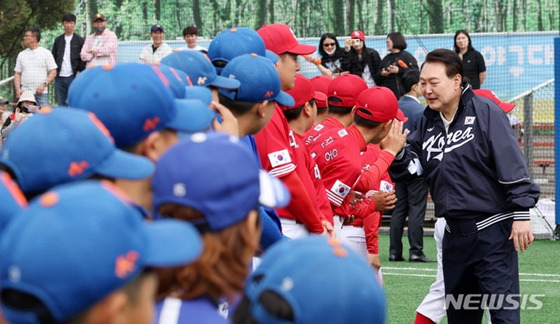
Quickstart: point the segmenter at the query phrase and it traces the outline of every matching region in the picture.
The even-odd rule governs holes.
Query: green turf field
[[[521,294],[540,294],[546,296],[537,298],[543,303],[542,310],[521,310],[522,323],[558,323],[558,308],[560,304],[560,241],[539,240],[534,242],[526,252],[520,254],[519,260],[520,266]],[[389,234],[379,234],[379,240],[380,252],[386,292],[388,301],[388,324],[403,323],[409,324],[414,322],[415,309],[423,299],[435,277],[436,269],[436,263],[430,263],[388,262]],[[424,248],[426,256],[436,259],[435,243],[433,237],[424,237]],[[403,239],[404,255],[406,259],[408,251],[408,243],[405,235]],[[440,323],[447,323],[445,319]]]

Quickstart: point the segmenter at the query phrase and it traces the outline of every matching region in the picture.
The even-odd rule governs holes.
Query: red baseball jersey
[[[307,131],[304,136],[305,141],[305,145],[309,145],[311,141],[312,141],[319,137],[323,133],[331,129],[340,129],[345,128],[343,124],[335,118],[331,116],[329,116],[322,122],[314,126]]]
[[[274,176],[280,178],[293,172],[296,168],[293,158],[294,155],[289,138],[290,130],[288,123],[279,107],[275,104],[275,110],[271,119],[267,125],[259,132],[254,136],[257,143],[257,148],[263,169],[267,171]]]
[[[327,196],[333,209],[334,214],[346,217],[350,215],[348,200],[348,195],[360,178],[362,171],[362,160],[359,152],[366,150],[366,144],[363,137],[356,127],[353,125],[347,128],[337,129],[332,129],[323,133],[317,138],[309,143],[309,151],[314,158],[320,170]]]
[[[306,168],[311,178],[313,184],[313,188],[314,192],[313,195],[310,194],[311,197],[317,197],[317,202],[319,213],[327,220],[333,225],[333,215],[331,207],[328,199],[326,193],[319,168],[304,143],[304,135],[294,133],[295,139],[300,151],[304,153],[302,157],[305,161]],[[299,169],[298,167],[296,171]]]

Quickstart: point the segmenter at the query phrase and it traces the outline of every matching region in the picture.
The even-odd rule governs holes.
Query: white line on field
[[[382,267],[383,270],[392,270],[401,271],[399,270],[408,271],[412,271],[431,272],[436,272],[437,270],[438,269],[428,268],[404,267],[402,268],[400,267]],[[520,276],[524,276],[543,277],[556,277],[560,278],[560,274],[535,273],[519,273]]]
[[[387,275],[391,276],[392,275],[399,276],[416,277],[420,277],[435,278],[435,275],[424,274],[406,273],[383,272],[383,275]],[[560,280],[556,280],[552,279],[551,280],[547,279],[520,279],[520,281],[525,282],[533,282],[554,283],[560,283]]]

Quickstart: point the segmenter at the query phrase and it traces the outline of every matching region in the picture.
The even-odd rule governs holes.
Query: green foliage
[[[0,16],[0,37],[3,41],[0,44],[0,57],[12,57],[22,50],[20,42],[26,28],[34,26],[38,27],[42,30],[50,29],[56,26],[61,21],[61,17],[66,13],[72,11],[75,5],[75,0],[11,0],[0,2],[0,12],[3,12]]]

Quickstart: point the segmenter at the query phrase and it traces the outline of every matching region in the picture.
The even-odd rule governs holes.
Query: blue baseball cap
[[[234,28],[226,29],[219,33],[210,43],[208,50],[208,55],[212,62],[219,61],[229,62],[234,58],[241,55],[254,53],[269,58],[274,64],[279,60],[276,54],[266,49],[264,42],[259,34],[253,29],[246,27],[236,27]],[[224,67],[216,67],[217,71],[220,75]]]
[[[14,173],[16,181],[24,193],[39,193],[47,190],[56,185],[86,179],[96,174],[111,178],[136,179],[143,179],[148,177],[154,172],[154,164],[146,158],[128,153],[117,149],[109,132],[93,113],[77,109],[54,109],[50,112],[42,108],[41,113],[33,116],[20,125],[11,133],[9,138],[4,145],[0,162],[8,166]]]
[[[208,105],[197,99],[175,99],[175,104],[176,108],[185,119],[185,120],[174,119],[167,127],[178,130],[183,133],[191,134],[208,130],[211,125],[213,120],[216,116],[216,112],[210,109]]]
[[[206,86],[213,86],[218,88],[235,89],[239,87],[239,81],[225,78],[217,74],[216,70],[206,55],[198,51],[177,51],[168,55],[160,61],[161,63],[182,71],[186,74],[193,85]]]
[[[239,56],[233,59],[223,70],[222,75],[230,79],[240,80],[241,85],[235,90],[219,89],[219,93],[232,100],[252,102],[275,101],[284,106],[292,106],[295,100],[288,94],[281,90],[281,82],[277,71],[272,61],[256,54],[252,53]]]
[[[169,88],[175,98],[183,98],[185,95],[185,86],[187,86],[187,81],[186,74],[180,70],[175,69],[166,65],[165,65],[158,62],[153,64],[158,67],[161,72],[163,73],[170,84]]]
[[[279,180],[267,175],[261,175],[256,159],[246,146],[239,142],[239,138],[219,133],[197,133],[173,146],[159,159],[156,165],[156,171],[152,179],[154,215],[161,217],[157,211],[162,204],[171,203],[190,207],[199,211],[204,215],[204,220],[199,225],[207,225],[210,231],[217,231],[231,226],[244,220],[250,210],[257,208],[259,202],[268,204],[268,207],[278,207],[288,205],[290,196],[288,191]]]
[[[185,87],[185,94],[184,99],[197,99],[203,102],[205,105],[210,106],[211,102],[213,99],[212,91],[207,88],[208,87],[198,86],[189,86]]]
[[[150,65],[139,63],[119,63],[119,64],[87,69],[87,73],[80,73],[69,88],[68,97],[68,102],[70,106],[91,111],[98,117],[109,130],[115,141],[117,147],[126,148],[137,144],[153,132],[163,130],[171,120],[175,118],[177,113],[171,88],[171,83],[162,71],[155,65]],[[180,121],[185,119],[177,117]]]
[[[87,181],[81,183],[62,186],[34,199],[27,210],[11,222],[3,233],[0,251],[2,258],[0,269],[0,286],[3,291],[14,290],[32,295],[44,304],[56,322],[62,322],[86,310],[139,276],[146,267],[167,267],[180,266],[196,260],[202,252],[202,241],[193,226],[185,222],[170,220],[155,222],[144,222],[139,210],[119,192],[113,184],[107,181]],[[23,322],[27,323],[40,322],[30,309],[21,309],[2,299],[2,313],[10,323]]]
[[[17,185],[12,179],[9,174],[3,171],[0,171],[0,200],[1,204],[0,209],[0,231],[2,231],[7,224],[14,216],[25,208],[26,208],[28,204],[26,199],[21,190]]]
[[[317,235],[312,235],[305,238],[294,240],[285,240],[274,245],[263,255],[261,265],[248,277],[245,289],[245,295],[249,299],[251,315],[259,323],[287,323],[287,321],[272,314],[264,307],[260,298],[264,292],[274,292],[291,306],[294,316],[292,323],[308,324],[323,323],[341,324],[348,323],[384,323],[386,316],[386,298],[371,268],[363,257],[342,244],[335,238],[327,238]]]

